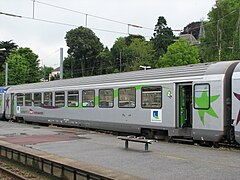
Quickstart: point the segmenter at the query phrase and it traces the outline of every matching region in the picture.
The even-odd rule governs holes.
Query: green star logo
[[[205,121],[205,113],[206,113],[213,117],[218,118],[218,116],[213,109],[211,105],[211,104],[219,98],[219,95],[211,96],[210,95],[210,108],[209,106],[209,97],[207,92],[205,91],[203,91],[201,97],[195,97],[195,102],[198,108],[206,108],[209,107],[208,109],[199,109],[198,112],[198,113],[203,125],[204,125]]]

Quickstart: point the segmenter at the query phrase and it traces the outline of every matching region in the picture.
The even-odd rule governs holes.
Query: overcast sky
[[[59,66],[59,49],[64,47],[64,56],[67,56],[67,47],[64,38],[68,30],[81,26],[86,26],[94,31],[104,45],[111,48],[117,38],[121,36],[127,36],[127,33],[144,35],[148,39],[152,36],[154,27],[159,16],[164,16],[167,21],[168,26],[174,30],[182,30],[187,25],[192,22],[202,20],[207,20],[207,14],[215,4],[215,0],[36,0],[34,18],[38,19],[64,23],[70,25],[62,25],[51,23],[43,22],[31,19],[33,16],[33,0],[0,0],[0,12],[9,13],[22,16],[25,18],[18,18],[0,15],[0,41],[7,41],[11,40],[21,47],[30,47],[39,57],[41,66],[44,65],[54,67]],[[84,14],[72,12],[48,6],[42,3],[46,3],[84,13]],[[118,23],[97,18],[92,16],[100,17],[123,23]],[[136,28],[126,25],[129,24],[141,26],[144,28]],[[86,24],[86,14],[88,14]],[[179,33],[176,31],[175,34]]]

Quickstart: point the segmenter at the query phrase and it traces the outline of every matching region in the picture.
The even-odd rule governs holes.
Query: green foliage
[[[29,77],[28,76],[29,74],[28,61],[26,61],[26,59],[19,54],[15,52],[12,52],[7,60],[8,66],[8,84],[11,85],[23,84],[26,83]]]
[[[39,69],[39,64],[38,55],[37,55],[34,53],[33,52],[30,48],[19,48],[17,51],[18,54],[26,60],[27,60],[28,64],[29,73],[25,83],[30,83],[39,82],[39,80],[41,77]]]
[[[49,74],[51,74],[51,73],[54,69],[52,67],[42,66],[44,67],[40,67],[39,72],[40,70],[40,76],[42,80],[47,81],[49,80]]]
[[[13,42],[12,41],[12,40],[8,41],[0,41],[0,49],[5,48],[5,50],[4,51],[0,51],[0,73],[3,69],[3,65],[5,62],[7,58],[11,52],[12,50],[16,50],[18,46]]]
[[[112,50],[111,48],[112,59],[115,63],[113,65],[113,72],[122,72],[138,70],[140,65],[145,65],[150,66],[154,68],[156,63],[155,64],[154,58],[155,60],[155,51],[152,43],[147,41],[141,36],[135,36],[131,35],[129,36],[124,38],[122,37],[117,39],[117,40],[113,46]]]
[[[19,84],[28,83],[39,82],[40,79],[40,75],[38,65],[38,56],[32,52],[33,51],[28,48],[20,48],[16,50],[12,50],[6,61],[8,64],[8,84],[11,85],[15,85]],[[5,65],[4,63],[3,69],[4,67],[4,71],[1,72],[0,79],[1,85],[4,85],[5,79]]]
[[[124,71],[125,68],[127,64],[127,50],[128,46],[124,37],[119,37],[115,42],[112,48],[111,47],[112,61],[112,66],[113,72],[120,72]]]
[[[216,4],[208,14],[209,21],[204,23],[205,33],[205,37],[201,41],[201,46],[200,50],[203,61],[231,60],[236,59],[240,59],[240,0],[216,0]]]
[[[155,36],[150,40],[153,42],[155,50],[156,50],[156,59],[157,59],[165,53],[166,53],[168,46],[172,44],[174,39],[175,38],[171,28],[167,27],[167,23],[166,19],[162,16],[160,16],[156,25],[155,24],[155,28],[153,36]]]
[[[112,69],[113,65],[111,60],[112,58],[112,57],[111,53],[107,47],[101,52],[100,52],[98,56],[97,55],[97,59],[99,63],[98,68],[99,66],[98,70],[99,71],[95,73],[99,74],[107,74],[112,73]]]
[[[94,73],[96,62],[96,58],[99,53],[103,50],[103,46],[99,39],[93,32],[93,31],[87,28],[82,27],[78,27],[78,28],[70,30],[66,35],[65,39],[66,39],[67,46],[69,47],[68,52],[69,55],[73,58],[74,58],[74,64],[73,68],[76,73],[73,73],[74,77],[86,76],[93,75]]]
[[[140,68],[139,65],[146,66],[150,66],[153,68],[155,67],[155,63],[154,59],[155,55],[155,51],[153,47],[153,44],[142,39],[133,39],[133,40],[129,47],[128,46],[129,64],[129,68],[128,70],[132,71],[141,69]]]
[[[74,68],[75,59],[70,55],[67,55],[69,56],[65,58],[63,64],[63,78],[66,79],[76,77],[78,77],[78,69],[77,72],[74,70],[78,68]]]
[[[169,46],[166,54],[165,54],[161,57],[160,57],[158,65],[160,67],[165,67],[178,66],[191,64],[200,63],[198,50],[196,47],[192,46],[191,46],[184,40],[180,39],[180,40]]]

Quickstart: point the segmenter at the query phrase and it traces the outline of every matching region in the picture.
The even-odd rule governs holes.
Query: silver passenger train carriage
[[[6,96],[6,118],[34,122],[82,127],[115,131],[133,133],[140,133],[149,137],[160,136],[189,138],[195,140],[217,142],[225,139],[232,140],[236,139],[240,144],[240,117],[239,113],[240,89],[239,85],[240,81],[240,68],[239,61],[225,61],[220,62],[174,67],[104,75],[46,82],[13,86],[8,89]]]

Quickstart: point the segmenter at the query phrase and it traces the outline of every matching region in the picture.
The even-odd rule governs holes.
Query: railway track
[[[42,172],[35,170],[32,168],[19,163],[14,161],[12,161],[0,156],[0,179],[3,180],[56,180],[57,178]]]
[[[15,180],[13,179],[22,180],[26,180],[29,178],[26,178],[14,172],[13,171],[3,167],[0,167],[0,179],[1,179],[5,180],[4,179],[8,180],[12,179]]]

